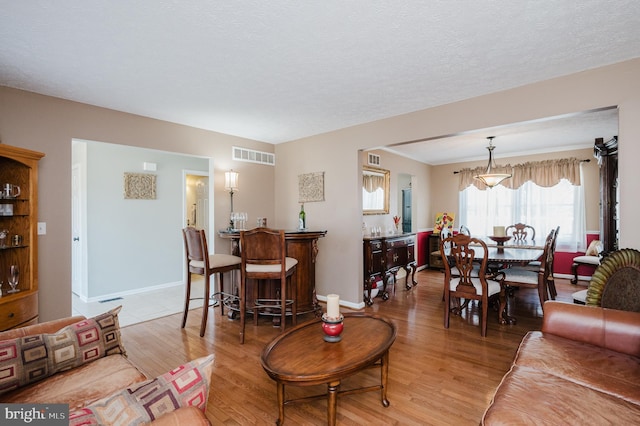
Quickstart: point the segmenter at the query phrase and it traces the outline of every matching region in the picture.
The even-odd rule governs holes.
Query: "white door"
[[[184,196],[185,202],[185,222],[186,226],[192,226],[200,229],[204,229],[209,240],[209,178],[207,173],[192,171],[185,171],[184,179],[185,185],[185,192]]]
[[[85,245],[83,231],[83,224],[84,220],[83,213],[84,200],[83,187],[83,165],[80,163],[72,166],[72,291],[82,299],[87,299],[86,265],[83,254],[85,250]]]

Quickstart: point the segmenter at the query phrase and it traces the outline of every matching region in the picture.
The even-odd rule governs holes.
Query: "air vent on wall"
[[[368,153],[368,163],[369,165],[380,166],[380,156],[376,154]]]
[[[234,146],[232,149],[232,156],[233,160],[251,162],[268,165],[275,166],[275,154],[248,149]]]

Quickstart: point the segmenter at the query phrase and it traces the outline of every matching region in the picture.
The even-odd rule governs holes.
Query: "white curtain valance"
[[[507,165],[497,167],[491,170],[497,173],[507,173],[512,174],[512,177],[501,182],[500,185],[513,189],[520,188],[525,182],[530,181],[541,187],[551,187],[556,185],[563,179],[567,179],[572,185],[577,186],[581,185],[580,176],[580,165],[582,161],[576,158],[566,158],[568,159],[548,160],[518,164],[513,166]],[[486,172],[486,167],[478,167],[473,169],[466,168],[459,171],[459,190],[462,191],[472,184],[482,191],[488,187],[473,177]]]

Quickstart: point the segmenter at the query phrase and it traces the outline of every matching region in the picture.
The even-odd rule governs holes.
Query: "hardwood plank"
[[[365,312],[382,315],[394,321],[398,329],[398,336],[390,351],[388,395],[391,404],[387,409],[381,405],[379,392],[343,396],[338,399],[338,423],[342,425],[450,425],[477,425],[503,375],[508,371],[520,341],[527,331],[541,328],[542,314],[535,290],[525,289],[516,290],[509,303],[519,322],[515,325],[501,325],[497,323],[497,312],[490,311],[487,338],[480,337],[478,305],[473,303],[458,317],[452,316],[449,329],[444,329],[442,292],[443,274],[437,271],[425,270],[417,273],[418,286],[406,292],[401,282],[386,302],[377,297],[373,306],[364,308]],[[220,315],[218,308],[211,311],[205,337],[199,338],[200,309],[190,311],[186,329],[180,329],[181,313],[122,328],[122,336],[129,358],[149,376],[154,377],[188,361],[211,353],[215,355],[215,367],[206,415],[216,425],[273,424],[277,418],[276,385],[262,369],[259,358],[263,347],[280,332],[264,318],[256,328],[248,321],[244,345],[239,344],[239,322]],[[326,425],[326,400],[287,405],[285,409],[286,423],[294,425]],[[379,379],[379,371],[374,369],[352,376],[343,382],[342,389],[376,384]],[[286,387],[287,397],[298,397],[326,392],[324,385],[300,388]],[[558,300],[571,302],[571,293],[580,289],[563,279],[557,279]],[[310,313],[298,322],[313,318]]]

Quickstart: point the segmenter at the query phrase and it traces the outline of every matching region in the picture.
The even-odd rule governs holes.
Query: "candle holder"
[[[333,343],[338,342],[342,340],[341,334],[343,330],[343,322],[344,318],[342,314],[338,318],[332,317],[328,317],[326,313],[322,317],[322,328],[325,334],[324,339],[327,342]]]
[[[489,236],[489,238],[497,243],[497,252],[500,253],[504,253],[504,243],[510,240],[512,236]]]

